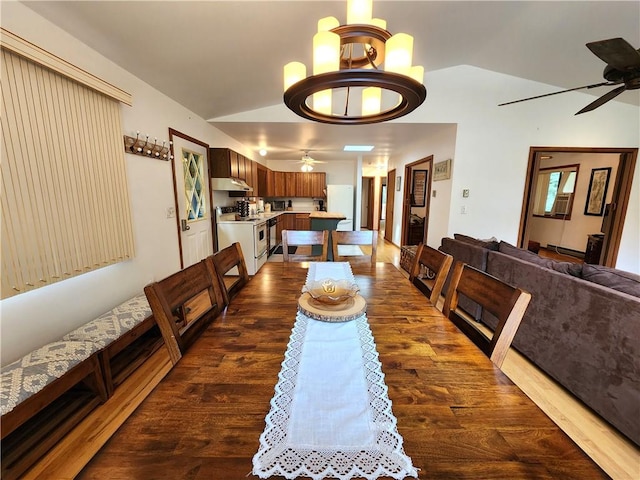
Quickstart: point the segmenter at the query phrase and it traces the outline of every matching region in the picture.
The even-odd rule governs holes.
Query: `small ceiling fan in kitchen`
[[[620,85],[616,88],[612,89],[576,113],[576,115],[591,111],[601,106],[627,90],[635,90],[640,88],[640,49],[636,49],[621,37],[587,43],[587,48],[595,55],[607,64],[603,72],[604,82],[583,86],[499,104],[499,106],[507,105],[583,89],[589,89],[599,87]]]
[[[309,150],[303,150],[304,154],[300,160],[296,161],[297,163],[301,163],[301,170],[304,172],[312,172],[314,164],[322,163],[326,163],[326,162],[313,159],[309,154]]]

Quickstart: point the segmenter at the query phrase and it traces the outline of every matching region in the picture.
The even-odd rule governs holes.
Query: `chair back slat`
[[[287,230],[282,230],[282,238],[283,262],[313,261],[326,261],[328,256],[328,246],[329,232],[325,230],[321,231]],[[289,247],[302,247],[306,247],[309,252],[301,253],[289,253]],[[314,246],[319,252],[314,254]]]
[[[453,256],[420,243],[417,248],[413,264],[410,272],[409,279],[421,292],[427,296],[432,304],[436,305],[442,292],[447,277],[453,261]]]
[[[531,298],[531,294],[516,287],[509,285],[497,278],[461,262],[456,262],[452,273],[450,286],[445,299],[443,313],[459,327],[488,356],[496,366],[501,367],[529,303]],[[460,293],[479,304],[485,309],[497,317],[498,322],[491,339],[474,326],[475,320],[466,319],[464,315],[456,311]]]
[[[377,248],[378,230],[363,230],[361,231],[332,231],[331,235],[333,258],[334,261],[343,261],[363,263],[368,262],[375,266],[377,255]],[[364,253],[361,255],[350,255],[340,254],[340,246],[348,246],[346,245],[370,248],[372,253]]]

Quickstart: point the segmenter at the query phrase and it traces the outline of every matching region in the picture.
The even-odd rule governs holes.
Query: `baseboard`
[[[559,253],[571,256],[578,258],[584,259],[585,255],[585,252],[583,252],[562,247],[550,244],[547,244],[546,249],[550,250],[554,250],[558,253]]]

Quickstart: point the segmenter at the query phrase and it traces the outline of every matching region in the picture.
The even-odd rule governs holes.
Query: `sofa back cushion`
[[[505,254],[545,268],[557,271],[561,273],[568,274],[577,277],[581,277],[582,272],[582,268],[581,264],[569,262],[562,262],[547,258],[542,257],[532,252],[517,247],[503,241],[500,241],[498,251]]]
[[[499,247],[499,242],[494,239],[484,240],[478,239],[465,235],[456,233],[453,238],[462,242],[488,249],[490,250],[497,251]]]
[[[640,297],[640,275],[635,274],[600,265],[582,264],[582,279],[605,286],[618,291],[623,292],[636,297]]]

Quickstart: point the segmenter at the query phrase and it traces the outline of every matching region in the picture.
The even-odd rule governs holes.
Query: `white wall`
[[[584,215],[585,206],[592,168],[600,168],[611,167],[612,169],[605,203],[610,203],[613,193],[619,160],[618,154],[568,153],[552,153],[553,159],[540,161],[540,168],[546,168],[580,164],[575,189],[573,206],[570,220],[563,220],[540,217],[534,217],[530,218],[529,238],[539,242],[543,246],[552,245],[562,247],[585,253],[588,235],[600,233],[603,217],[601,216]]]
[[[171,163],[129,154],[125,154],[134,227],[135,255],[134,259],[1,301],[1,361],[3,365],[46,342],[55,340],[76,327],[112,308],[122,301],[142,291],[144,285],[155,279],[163,278],[179,269],[178,239],[175,219],[166,219],[166,208],[174,205]],[[14,2],[1,2],[3,27],[119,87],[133,95],[133,107],[122,106],[123,134],[131,134],[138,130],[158,139],[168,139],[168,128],[172,128],[214,146],[228,146],[249,156],[251,152],[194,114],[79,42],[20,3]]]
[[[640,143],[640,108],[614,101],[590,113],[574,116],[576,112],[593,100],[593,96],[576,92],[503,107],[496,107],[502,101],[553,91],[553,87],[468,66],[460,66],[427,74],[428,97],[424,105],[406,117],[407,121],[430,123],[457,122],[455,149],[452,159],[451,198],[447,219],[441,224],[434,218],[430,219],[428,244],[438,246],[442,236],[459,232],[482,238],[495,237],[513,243],[517,241],[529,148],[534,146],[595,147],[638,147]],[[640,161],[636,168],[617,264],[620,269],[640,273]],[[401,165],[433,153],[435,163],[446,158],[435,156],[435,148],[450,149],[448,140],[435,138],[411,158],[394,159],[399,175],[403,175]],[[400,207],[396,205],[394,221],[394,243],[399,237]],[[439,199],[442,181],[432,185],[438,191],[435,200]],[[470,198],[462,198],[462,189],[470,189]],[[465,205],[468,214],[460,214],[460,208]],[[432,212],[441,210],[432,203]]]

